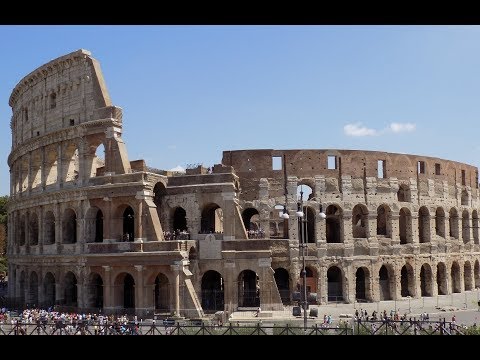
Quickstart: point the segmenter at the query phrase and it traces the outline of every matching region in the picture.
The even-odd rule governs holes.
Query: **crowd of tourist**
[[[175,232],[165,231],[163,232],[165,241],[166,240],[190,240],[190,233],[187,231],[178,229],[174,231]]]

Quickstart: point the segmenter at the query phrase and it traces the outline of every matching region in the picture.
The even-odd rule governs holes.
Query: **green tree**
[[[8,196],[1,196],[0,199],[0,273],[7,271],[7,260],[5,256],[6,255],[7,235],[7,214]]]

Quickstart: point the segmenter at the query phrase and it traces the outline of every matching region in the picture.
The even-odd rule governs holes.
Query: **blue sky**
[[[23,76],[52,59],[81,48],[87,49],[100,62],[113,103],[123,108],[124,136],[130,160],[144,158],[149,166],[164,169],[196,163],[210,166],[221,161],[223,150],[266,148],[285,149],[312,148],[362,149],[416,154],[443,158],[479,166],[480,145],[478,139],[480,112],[480,26],[204,26],[166,26],[0,26],[2,50],[0,73],[0,195],[9,194],[9,171],[7,160],[11,147],[9,96],[13,88]]]

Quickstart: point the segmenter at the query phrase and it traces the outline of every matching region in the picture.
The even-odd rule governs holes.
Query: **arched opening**
[[[461,205],[464,206],[468,206],[469,204],[469,199],[468,192],[465,190],[463,190],[461,194]]]
[[[57,182],[58,168],[58,161],[57,144],[53,144],[45,146],[45,162],[43,167],[45,175],[45,184],[47,188]]]
[[[75,275],[71,272],[67,272],[64,279],[64,303],[66,306],[77,307],[77,280]]]
[[[411,202],[411,197],[410,190],[409,186],[405,184],[401,184],[397,193],[397,198],[399,202]]]
[[[442,207],[438,207],[436,210],[435,219],[435,225],[436,235],[440,237],[445,238],[445,213]]]
[[[332,266],[327,270],[328,292],[328,302],[340,302],[344,300],[343,293],[343,288],[342,273],[340,269],[336,266]]]
[[[392,299],[391,294],[391,287],[389,271],[388,271],[386,266],[384,265],[383,264],[379,271],[379,279],[380,295],[380,299],[381,301],[386,300],[390,300]]]
[[[469,218],[469,214],[467,210],[464,210],[462,213],[462,237],[463,241],[465,244],[469,242],[470,242],[470,229]]]
[[[343,242],[341,236],[341,227],[342,213],[340,208],[335,205],[329,205],[326,210],[326,235],[327,243],[339,243]]]
[[[203,310],[208,312],[212,312],[224,310],[224,280],[219,272],[212,270],[208,270],[202,277],[201,287],[202,305]]]
[[[123,213],[123,233],[124,241],[134,241],[135,231],[135,215],[133,210],[131,206],[127,206]]]
[[[216,203],[211,203],[206,205],[203,209],[201,217],[201,233],[223,233],[223,211]]]
[[[308,294],[313,293],[317,294],[317,285],[318,279],[316,271],[312,268],[307,266],[305,269],[306,285],[307,297],[308,299]],[[300,271],[299,278],[299,283],[297,283],[297,290],[301,292],[301,294],[304,294],[303,283],[303,276],[302,271]]]
[[[472,224],[473,236],[474,244],[479,244],[479,221],[478,214],[477,210],[473,210],[472,213]]]
[[[277,238],[288,239],[289,237],[288,231],[289,225],[289,220],[281,218],[280,216],[283,212],[284,206],[278,204],[274,206],[274,210],[270,212],[269,227],[269,235],[271,239],[279,239]]]
[[[476,260],[474,266],[474,276],[475,286],[476,288],[480,288],[480,265],[478,260]]]
[[[290,295],[289,278],[289,274],[287,270],[283,268],[277,268],[274,273],[274,277],[283,305],[288,305],[290,302]]]
[[[445,295],[448,293],[447,284],[446,268],[445,263],[441,262],[437,264],[437,280],[438,294],[441,295]]]
[[[311,186],[302,183],[302,184],[297,185],[297,201],[304,201],[311,200],[313,197],[313,190]]]
[[[238,281],[238,287],[239,285],[238,294],[238,307],[260,307],[260,295],[259,278],[255,272],[251,270],[244,270],[239,274]]]
[[[390,208],[386,205],[382,205],[377,208],[377,235],[386,236],[384,237],[390,238],[391,236],[391,212]]]
[[[135,283],[134,279],[131,274],[125,273],[120,273],[116,278],[114,283],[115,293],[115,305],[117,308],[130,309],[135,309]]]
[[[361,302],[367,302],[371,298],[369,289],[370,287],[370,276],[368,268],[364,267],[359,267],[356,272],[356,301]]]
[[[259,230],[259,225],[258,221],[259,219],[258,217],[259,213],[257,209],[253,208],[246,208],[242,213],[242,217],[245,228],[247,231],[255,231]],[[254,216],[256,216],[255,221],[251,221]]]
[[[72,142],[63,148],[63,163],[62,161],[63,168],[62,175],[63,173],[65,183],[71,182],[72,183],[78,179],[79,175],[79,152],[76,144]]]
[[[352,233],[354,238],[367,238],[368,214],[368,210],[365,205],[357,204],[352,211]]]
[[[432,285],[433,278],[431,268],[429,264],[426,263],[422,265],[420,273],[420,278],[421,296],[424,297],[431,297],[433,294],[433,283]]]
[[[166,275],[161,273],[156,276],[155,281],[155,290],[154,288],[155,296],[155,309],[160,312],[169,312],[169,300],[170,296],[169,289],[169,281]]]
[[[30,275],[29,293],[29,297],[27,301],[27,302],[29,306],[35,308],[39,306],[38,299],[38,276],[36,272],[32,272]]]
[[[95,153],[95,155],[92,161],[91,172],[90,177],[100,176],[101,172],[99,170],[105,167],[105,148],[103,143],[100,143],[97,147]]]
[[[469,291],[473,289],[472,269],[471,265],[469,261],[465,261],[464,266],[464,283],[465,291]]]
[[[97,273],[92,273],[89,275],[88,288],[88,294],[87,292],[88,299],[87,301],[88,307],[93,308],[102,309],[104,300],[103,295],[103,280],[101,276]]]
[[[47,272],[45,276],[44,283],[44,307],[46,308],[53,307],[55,304],[56,298],[56,294],[55,279],[52,273],[51,272]]]
[[[413,297],[415,293],[415,285],[414,280],[413,269],[411,265],[407,264],[402,267],[401,272],[401,295],[402,297],[406,297],[408,296]]]
[[[72,244],[77,242],[77,217],[75,212],[71,209],[67,209],[64,213],[63,230],[63,243],[66,244]]]
[[[174,212],[173,219],[173,230],[175,231],[179,230],[180,231],[187,231],[187,227],[186,210],[181,207],[177,207]]]
[[[39,225],[38,218],[36,213],[31,213],[30,216],[30,235],[29,244],[33,246],[38,245],[39,231]]]
[[[165,203],[165,196],[167,193],[165,185],[161,182],[157,182],[154,187],[153,190],[154,195],[153,199],[155,206],[156,204],[156,209],[159,220],[163,229],[163,222],[167,220],[162,219],[162,209],[167,207],[164,207]]]
[[[423,206],[419,209],[418,218],[419,243],[423,243],[430,242],[430,215],[428,209],[424,206]]]
[[[449,223],[450,231],[449,235],[451,238],[458,239],[459,237],[459,228],[458,223],[459,219],[458,214],[455,208],[451,208],[450,212],[449,213]]]
[[[21,305],[25,304],[25,298],[26,284],[25,273],[23,270],[20,275],[19,284],[19,301]]]
[[[315,232],[315,211],[311,207],[305,206],[303,208],[304,217],[301,222],[301,232],[299,236],[299,240],[303,241],[304,236],[307,243],[315,243],[316,239]]]
[[[20,246],[24,246],[26,242],[26,224],[25,226],[26,219],[25,215],[22,215],[20,221],[20,237],[19,244]]]
[[[455,261],[452,263],[451,270],[451,276],[452,292],[454,293],[458,293],[462,292],[460,284],[461,277],[459,264]]]
[[[44,226],[44,244],[47,245],[54,244],[55,242],[55,219],[54,215],[52,211],[47,211],[45,215]]]
[[[95,242],[99,243],[102,242],[103,242],[103,212],[99,209],[96,214],[95,221]]]
[[[412,230],[411,232],[412,226],[411,215],[410,211],[406,208],[402,208],[400,211],[399,216],[399,226],[400,244],[404,244],[411,243],[412,241]]]

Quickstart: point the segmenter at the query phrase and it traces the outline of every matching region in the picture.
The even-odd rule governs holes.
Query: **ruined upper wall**
[[[296,176],[300,181],[305,178],[312,178],[323,175],[328,178],[337,178],[341,181],[341,176],[349,176],[356,178],[378,177],[379,161],[383,161],[383,178],[396,178],[400,180],[416,179],[420,182],[430,179],[438,181],[447,181],[449,185],[453,186],[457,184],[471,187],[473,189],[478,188],[478,169],[473,166],[457,162],[436,158],[424,156],[371,151],[323,149],[317,150],[283,150],[264,149],[260,150],[223,151],[222,164],[232,166],[239,177],[242,188],[254,192],[258,191],[258,183],[260,178],[275,179],[283,182],[283,170],[273,170],[273,156],[281,158],[285,155],[287,176]],[[327,162],[330,155],[335,167],[330,169]]]
[[[12,92],[9,101],[13,113],[11,121],[13,147],[35,136],[42,136],[48,133],[92,120],[96,117],[99,112],[94,110],[111,106],[111,102],[99,64],[88,51],[81,49],[53,60],[31,72],[18,83]]]

